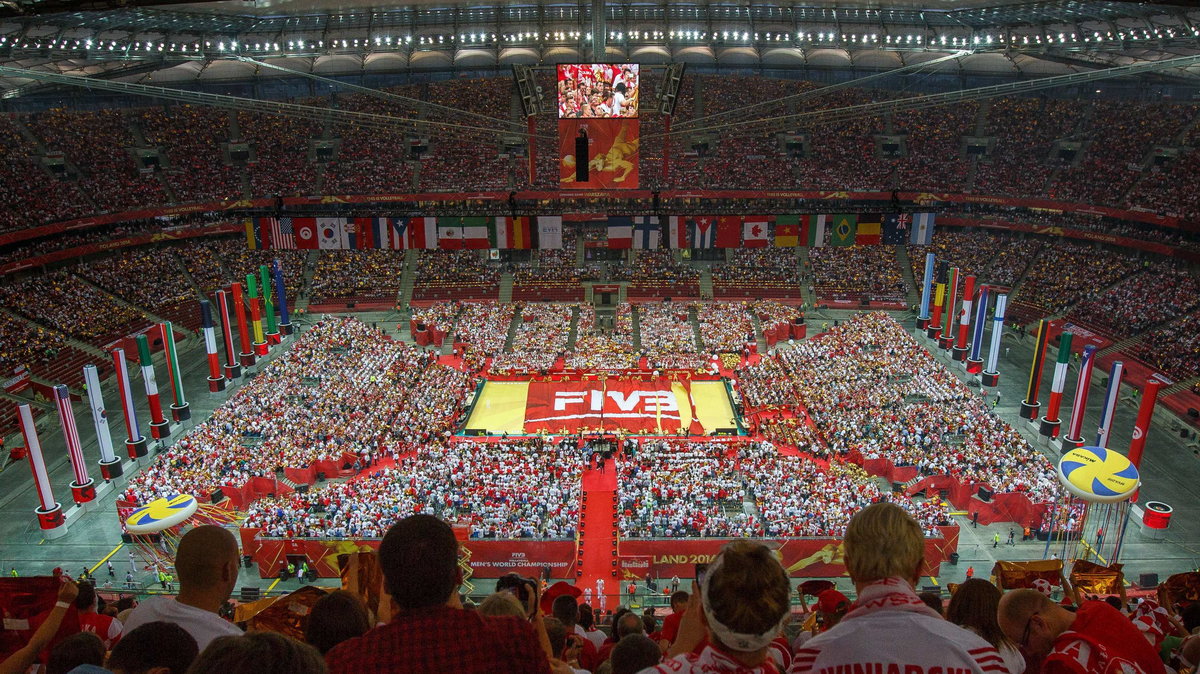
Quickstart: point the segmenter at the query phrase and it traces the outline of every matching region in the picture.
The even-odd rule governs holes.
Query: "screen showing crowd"
[[[559,64],[557,70],[559,118],[636,118],[638,114],[639,90],[639,64]]]

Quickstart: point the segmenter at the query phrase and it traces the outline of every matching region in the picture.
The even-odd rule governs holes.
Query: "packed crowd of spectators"
[[[478,251],[464,250],[424,250],[417,262],[414,299],[440,299],[451,298],[494,299],[497,295],[500,278],[499,267],[484,260]]]
[[[989,158],[978,163],[975,181],[970,190],[975,193],[1019,196],[1044,194],[1051,174],[1062,162],[1053,151],[1054,142],[1069,135],[1084,115],[1085,107],[1075,101],[1040,98],[1001,98],[993,101],[988,112],[985,130],[988,136],[995,137],[996,143]]]
[[[510,352],[495,356],[491,366],[492,371],[503,372],[549,370],[567,349],[575,306],[568,305],[538,303],[524,303],[517,308],[519,317]]]
[[[317,461],[339,461],[347,454],[370,459],[406,451],[407,446],[436,438],[456,420],[456,411],[467,385],[463,373],[433,363],[431,355],[390,339],[363,323],[348,318],[326,318],[309,329],[288,351],[277,358],[206,420],[196,425],[127,484],[122,499],[142,505],[161,496],[184,493],[204,496],[225,485],[240,487],[253,477],[274,477],[276,470],[285,467],[305,468]]]
[[[240,137],[233,143],[246,143],[252,146],[255,164],[247,167],[246,172],[250,178],[252,194],[256,196],[301,196],[315,193],[315,165],[309,161],[310,140],[320,135],[320,125],[311,121],[265,114],[255,114],[242,111],[235,114]],[[303,100],[296,103],[307,105],[322,105],[324,100]]]
[[[1191,270],[1175,262],[1164,260],[1144,263],[1140,271],[1102,293],[1090,293],[1073,307],[1069,316],[1073,320],[1093,326],[1114,339],[1124,338],[1185,314],[1200,303],[1200,281]]]
[[[1058,239],[1051,245],[1043,246],[1041,253],[1029,269],[1013,300],[1030,309],[1013,312],[1020,319],[1030,319],[1056,313],[1088,294],[1096,292],[1137,271],[1136,260],[1129,255],[1090,244]]]
[[[707,366],[709,357],[698,353],[695,331],[689,317],[689,305],[675,302],[654,302],[637,305],[637,310],[641,352],[648,357],[652,367],[671,369],[697,369]]]
[[[633,368],[636,364],[636,357],[633,346],[632,309],[628,303],[621,303],[616,309],[613,330],[603,330],[596,325],[596,316],[594,306],[590,304],[580,304],[576,330],[576,340],[573,348],[566,358],[566,367],[574,369],[589,369],[620,370]]]
[[[756,342],[755,327],[747,310],[749,305],[743,302],[697,302],[692,305],[695,310],[700,329],[700,335],[706,351],[710,353],[740,353],[747,343]]]
[[[0,254],[0,264],[27,259],[55,252],[85,245],[159,230],[162,225],[153,221],[134,221],[75,232],[63,232],[7,246]]]
[[[798,261],[794,249],[786,248],[764,247],[764,248],[733,249],[731,258],[725,263],[712,266],[712,274],[714,295],[719,296],[723,294],[738,296],[787,296],[779,291],[793,290],[798,293],[799,288]]]
[[[309,294],[314,300],[354,298],[373,299],[394,299],[399,290],[404,264],[404,253],[392,250],[340,250],[336,251],[322,251],[318,258],[312,279]]]
[[[1182,319],[1145,334],[1143,339],[1129,347],[1130,354],[1178,380],[1200,375],[1200,313],[1193,312]]]
[[[789,400],[792,390],[807,410],[834,457],[856,453],[868,459],[884,458],[896,465],[916,466],[922,475],[948,474],[966,482],[988,485],[996,492],[1025,492],[1034,503],[1056,502],[1060,490],[1053,466],[1015,430],[985,408],[982,399],[941,366],[888,315],[872,312],[842,323],[818,339],[807,340],[779,353],[775,359],[744,368],[739,374],[748,405],[775,404]],[[747,378],[790,382],[788,394],[773,394],[770,385],[748,390],[744,385]]]
[[[230,111],[217,108],[182,104],[168,107],[145,108],[134,114],[137,122],[148,144],[164,149],[168,161],[163,170],[177,199],[182,202],[199,202],[240,198],[244,196],[239,171],[236,167],[226,164],[222,154],[221,144],[230,141]]]
[[[849,247],[824,247],[814,248],[809,251],[811,270],[811,283],[819,301],[870,299],[882,301],[903,301],[907,293],[905,282],[893,246],[853,246]]]
[[[509,440],[494,445],[467,441],[441,442],[421,447],[414,455],[402,457],[396,467],[386,467],[364,477],[281,498],[259,500],[249,510],[244,526],[264,529],[265,535],[277,537],[379,538],[395,520],[414,514],[429,514],[450,522],[469,524],[472,539],[571,539],[578,523],[583,462],[578,454],[565,454],[535,438],[527,441]]]
[[[223,269],[221,260],[215,252],[212,246],[190,242],[173,248],[173,252],[177,255],[187,271],[202,293],[208,296],[232,280],[228,278],[229,274]]]
[[[496,302],[471,302],[465,304],[457,320],[455,328],[455,341],[466,343],[471,351],[483,356],[497,356],[504,350],[512,320],[517,310],[512,304],[500,304]]]
[[[78,266],[79,273],[107,291],[138,306],[154,312],[196,299],[195,292],[183,275],[168,249],[139,248],[122,251],[113,256]]]
[[[141,312],[115,300],[108,294],[84,282],[66,271],[57,271],[14,282],[0,283],[0,304],[37,322],[82,340],[98,340],[113,336],[118,332],[131,328],[135,322],[148,322]]]
[[[410,138],[398,124],[395,128],[344,123],[335,125],[330,129],[331,140],[340,140],[337,149],[337,160],[326,164],[322,192],[329,194],[394,194],[414,191]],[[402,85],[383,88],[382,92],[393,95],[387,99],[363,94],[337,94],[330,102],[338,108],[356,112],[413,119],[420,115],[417,105],[409,99],[421,98],[421,85]]]
[[[66,340],[60,333],[30,324],[7,314],[0,313],[0,378],[7,378],[14,370],[23,366],[32,367],[52,362],[67,345]]]
[[[225,283],[240,282],[245,284],[246,274],[260,274],[260,267],[265,264],[270,269],[275,259],[280,262],[284,276],[284,283],[289,299],[293,302],[300,298],[304,290],[303,283],[309,251],[289,250],[254,250],[248,249],[244,240],[235,238],[207,242],[203,245],[221,260],[225,270],[232,274],[233,278],[226,279]]]
[[[18,129],[19,121],[3,115],[0,119],[0,145],[6,148],[6,161],[0,164],[0,230],[21,229],[49,222],[81,217],[94,210],[91,202],[75,182],[53,176],[39,159],[40,149],[25,138]]]

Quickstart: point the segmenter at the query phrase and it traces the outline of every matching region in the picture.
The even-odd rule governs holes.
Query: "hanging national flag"
[[[336,217],[318,217],[317,222],[317,234],[319,238],[316,246],[324,251],[346,251],[354,246],[354,236],[348,232],[346,218]]]
[[[318,248],[318,241],[319,239],[316,220],[315,218],[293,218],[295,232],[296,248],[303,250],[314,250]]]
[[[854,245],[856,232],[857,218],[856,214],[836,214],[832,216],[832,229],[830,243],[831,246],[850,246]]]
[[[562,231],[562,216],[538,216],[537,220],[538,226],[538,247],[541,249],[561,249],[563,246]]]
[[[935,226],[935,213],[914,213],[910,242],[919,245],[926,245],[931,244]]]
[[[347,231],[350,232],[349,226],[353,226],[353,232],[351,240],[353,241],[352,247],[356,249],[371,249],[377,247],[374,243],[374,222],[375,218],[355,218],[349,222]]]
[[[893,213],[884,215],[883,224],[882,243],[900,245],[908,242],[909,230],[911,226],[911,215],[906,213]]]
[[[494,219],[482,216],[468,216],[462,218],[462,233],[463,249],[486,249],[490,247],[491,240],[494,235],[492,231],[495,226]]]
[[[462,218],[457,216],[441,216],[436,219],[438,233],[437,235],[438,247],[442,249],[458,250],[464,248],[463,237]]]
[[[743,221],[741,216],[719,216],[717,220],[716,247],[721,248],[736,248],[740,247]]]
[[[749,248],[767,246],[769,242],[768,237],[768,220],[766,216],[746,216],[743,225],[743,246]]]
[[[258,228],[254,219],[248,217],[244,222],[245,231],[248,249],[253,250],[257,250],[262,249],[262,243]]]
[[[374,249],[387,249],[391,247],[390,243],[391,221],[389,218],[370,218],[371,238]]]
[[[825,246],[826,238],[826,227],[827,215],[823,214],[802,215],[800,240],[804,246],[811,247],[821,247]]]
[[[525,216],[517,217],[495,217],[494,239],[491,243],[493,248],[522,250],[531,248],[530,218]]]
[[[391,219],[391,235],[389,239],[389,247],[393,249],[433,249],[438,247],[438,239],[437,218],[431,217],[410,217]]]
[[[881,242],[881,233],[882,215],[877,213],[861,214],[858,218],[855,239],[855,245],[879,245]]]
[[[633,235],[633,247],[637,249],[658,249],[660,244],[661,232],[661,227],[657,216],[639,216],[634,218]]]
[[[608,216],[607,233],[608,249],[628,249],[632,247],[633,242],[632,219],[627,216]]]
[[[716,234],[716,218],[712,216],[694,216],[687,219],[690,244],[691,248],[700,249],[715,248]]]
[[[686,220],[683,216],[668,216],[667,237],[667,247],[673,249],[685,249],[689,247],[688,238],[688,224]]]
[[[800,229],[800,216],[792,214],[786,214],[775,216],[775,226],[774,245],[777,247],[794,247],[798,246]]]

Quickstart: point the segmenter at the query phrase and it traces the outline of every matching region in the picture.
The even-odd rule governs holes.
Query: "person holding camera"
[[[415,514],[396,523],[388,530],[380,546],[378,556],[386,590],[393,604],[393,620],[360,636],[341,643],[325,656],[331,674],[354,674],[370,672],[411,672],[459,674],[509,672],[550,674],[549,641],[537,605],[536,583],[526,587],[528,593],[523,603],[531,621],[509,616],[488,618],[462,608],[458,591],[463,576],[458,563],[459,545],[450,526],[435,517]],[[556,671],[565,671],[556,660]]]

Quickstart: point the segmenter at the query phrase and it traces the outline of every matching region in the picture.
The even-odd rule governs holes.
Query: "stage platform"
[[[745,434],[742,423],[733,406],[729,383],[722,378],[628,373],[613,375],[557,375],[484,381],[477,390],[466,423],[459,433],[466,435],[576,434],[583,432],[597,432],[648,435],[703,436]]]

